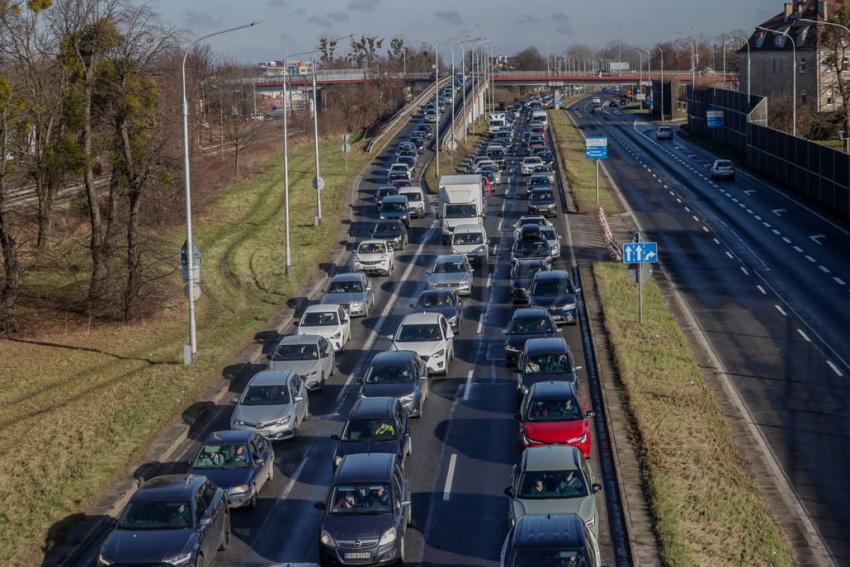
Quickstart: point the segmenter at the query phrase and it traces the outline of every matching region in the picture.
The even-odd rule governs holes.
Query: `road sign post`
[[[656,242],[643,242],[639,233],[635,233],[633,242],[623,244],[623,263],[630,265],[632,278],[638,285],[638,304],[639,322],[643,324],[643,295],[642,291],[643,285],[650,277],[652,272],[651,265],[658,262],[658,247]]]
[[[605,137],[586,138],[586,159],[596,161],[596,206],[599,207],[599,160],[607,159],[608,155],[607,138]]]
[[[345,132],[342,136],[342,151],[344,155],[345,168],[346,174],[348,171],[348,154],[350,153],[351,147],[349,140],[350,134]]]

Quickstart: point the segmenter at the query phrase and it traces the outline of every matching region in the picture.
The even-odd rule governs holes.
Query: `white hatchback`
[[[299,321],[297,335],[316,335],[326,338],[333,346],[335,352],[341,351],[351,337],[351,326],[350,319],[341,305],[335,304],[318,304],[307,307]]]
[[[381,274],[389,276],[393,270],[395,258],[393,249],[383,240],[365,240],[359,244],[353,262],[355,270],[364,272],[370,274]]]
[[[395,335],[390,335],[386,338],[393,340],[392,349],[398,351],[415,351],[426,364],[429,373],[446,375],[449,363],[454,357],[454,351],[453,344],[454,334],[445,317],[439,313],[411,313],[404,318]]]

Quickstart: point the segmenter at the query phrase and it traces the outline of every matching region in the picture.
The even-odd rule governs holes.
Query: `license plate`
[[[349,553],[345,553],[344,556],[345,559],[370,559],[372,555],[368,552],[351,552]]]

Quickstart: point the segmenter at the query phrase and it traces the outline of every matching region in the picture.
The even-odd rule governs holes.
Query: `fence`
[[[688,127],[690,132],[707,137],[736,150],[745,156],[745,162],[748,167],[776,183],[784,189],[813,203],[845,219],[850,219],[850,157],[844,153],[815,142],[803,139],[767,126],[767,98],[753,95],[748,101],[746,93],[716,89],[697,90],[694,94],[689,87],[688,96]],[[719,128],[708,128],[706,114],[707,110],[723,110],[725,124]]]

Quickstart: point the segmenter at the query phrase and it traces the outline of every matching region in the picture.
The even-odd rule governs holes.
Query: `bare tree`
[[[850,46],[850,39],[844,30],[835,26],[819,26],[818,45],[828,53],[821,61],[815,61],[816,66],[824,65],[824,71],[818,81],[819,91],[817,95],[820,100],[816,105],[821,101],[827,104],[832,100],[834,105],[839,108],[838,113],[842,122],[845,135],[850,134],[850,85],[847,73],[850,69],[850,56],[847,51]],[[850,28],[850,6],[842,4],[835,12],[829,21]],[[848,141],[847,149],[850,154],[850,141]],[[838,92],[836,97],[835,88]]]

